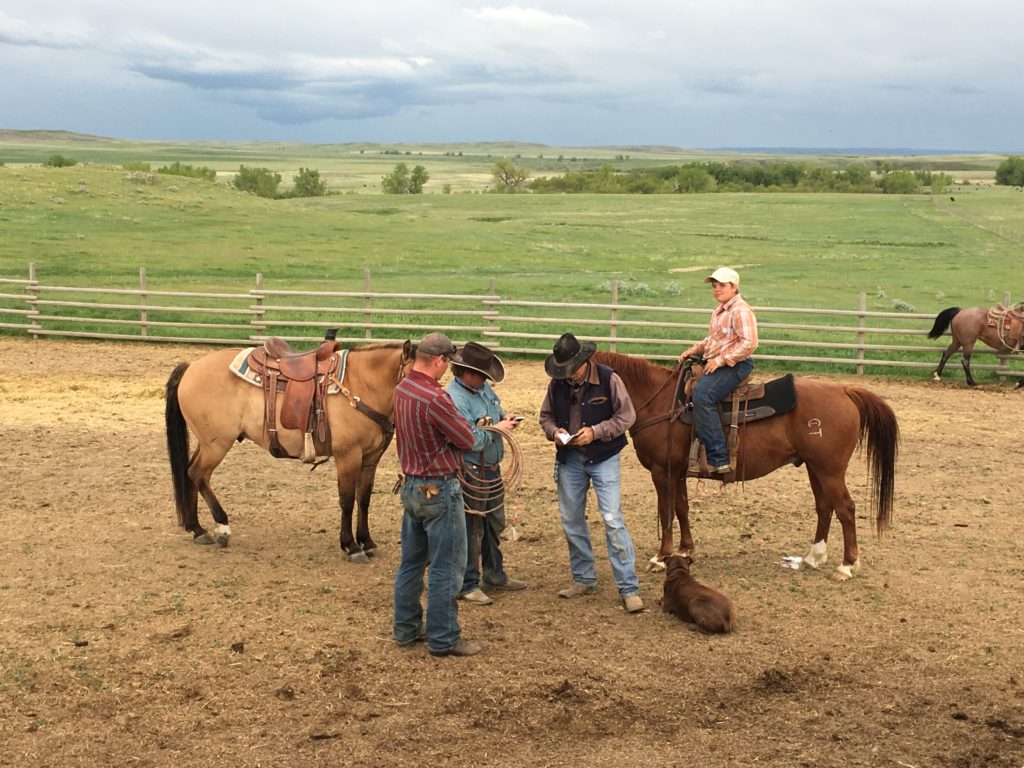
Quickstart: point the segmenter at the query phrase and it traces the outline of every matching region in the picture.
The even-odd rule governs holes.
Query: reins
[[[679,379],[679,378],[689,366],[688,362],[679,362],[669,376],[646,401],[635,409],[637,414],[652,403],[662,392],[668,384]],[[669,419],[674,420],[684,409],[673,405],[668,412],[649,418],[632,426],[629,431],[632,436],[652,425]]]

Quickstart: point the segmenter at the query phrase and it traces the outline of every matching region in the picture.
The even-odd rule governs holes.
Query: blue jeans
[[[693,422],[700,440],[706,448],[708,464],[713,467],[729,464],[728,448],[716,405],[733,391],[740,381],[749,376],[753,368],[753,361],[749,359],[739,362],[731,367],[722,367],[709,374],[705,373],[695,387],[692,398],[693,404]]]
[[[466,594],[481,587],[481,563],[484,584],[504,584],[509,579],[503,568],[503,557],[500,547],[500,536],[506,526],[503,486],[498,486],[496,491],[483,492],[470,489],[469,493],[463,492],[466,508],[478,510],[489,510],[486,515],[465,514],[467,533],[468,556],[461,594]],[[466,466],[464,470],[465,477],[472,483],[476,482],[485,487],[493,487],[501,476],[500,469],[485,469]]]
[[[451,648],[461,637],[456,598],[462,585],[467,553],[466,533],[461,486],[456,477],[447,480],[407,478],[401,489],[401,497],[404,509],[401,537],[401,562],[395,577],[394,594],[394,638],[401,646],[413,642],[424,628],[422,607],[420,602],[424,579],[424,569],[429,563],[429,582],[425,628],[430,649],[439,651]],[[437,493],[430,494],[428,489],[436,489]]]
[[[570,450],[566,463],[556,463],[555,468],[561,521],[568,546],[570,567],[574,584],[593,585],[597,583],[594,554],[585,513],[588,488],[592,485],[597,496],[599,511],[604,523],[607,548],[612,572],[620,596],[639,595],[639,583],[635,568],[635,555],[632,540],[625,526],[620,503],[620,458],[618,454],[596,464],[586,464],[584,455],[580,451]]]

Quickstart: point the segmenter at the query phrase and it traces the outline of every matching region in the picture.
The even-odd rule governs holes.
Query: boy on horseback
[[[718,305],[712,313],[708,336],[682,353],[679,358],[680,363],[689,357],[701,357],[705,359],[702,377],[693,391],[693,421],[699,438],[706,448],[708,465],[714,473],[725,474],[731,471],[726,441],[716,405],[729,395],[741,381],[749,376],[753,368],[752,355],[758,344],[757,325],[753,311],[739,293],[739,275],[732,269],[720,266],[704,282],[710,283],[713,295]]]

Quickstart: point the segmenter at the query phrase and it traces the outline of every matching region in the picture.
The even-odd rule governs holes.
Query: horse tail
[[[193,483],[188,473],[189,463],[189,437],[186,423],[180,408],[178,397],[178,386],[189,364],[183,361],[174,369],[166,383],[166,395],[165,414],[167,447],[173,484],[178,525],[190,531],[198,523],[197,496]]]
[[[860,415],[859,443],[866,441],[867,459],[872,482],[871,493],[872,503],[876,510],[876,530],[879,537],[890,527],[894,494],[895,466],[900,436],[896,416],[891,407],[877,395],[865,389],[848,387],[846,393],[856,405]]]
[[[928,334],[928,339],[935,339],[940,337],[949,327],[953,319],[960,311],[960,307],[951,307],[944,310],[938,314],[931,330]]]

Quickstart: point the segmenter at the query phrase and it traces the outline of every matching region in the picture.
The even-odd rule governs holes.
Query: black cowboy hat
[[[552,379],[566,379],[581,365],[591,357],[596,350],[596,345],[592,342],[579,342],[572,333],[565,333],[554,343],[553,352],[545,361],[545,371]]]
[[[505,371],[502,362],[489,348],[474,342],[467,342],[462,348],[452,355],[450,359],[452,364],[461,366],[478,372],[495,382],[500,382],[504,379]]]

